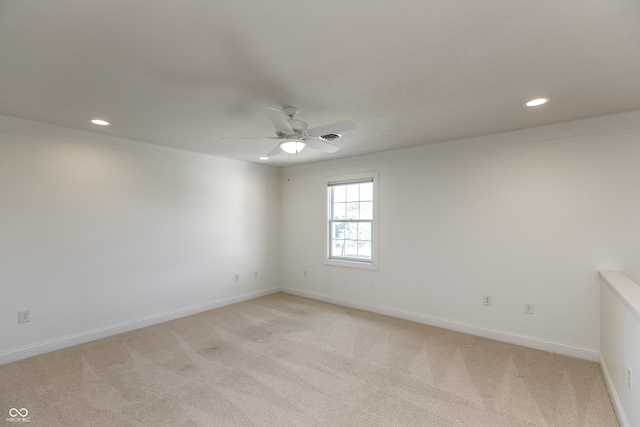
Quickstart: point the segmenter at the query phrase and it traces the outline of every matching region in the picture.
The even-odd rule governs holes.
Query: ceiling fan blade
[[[289,124],[283,112],[279,110],[272,108],[268,107],[265,108],[265,112],[275,125],[276,129],[286,134],[293,134],[294,131]]]
[[[262,140],[268,139],[273,140],[278,139],[282,139],[278,137],[267,136],[263,136],[265,137],[222,137],[221,139],[225,140],[228,139],[264,139]]]
[[[353,130],[357,128],[357,124],[352,120],[343,120],[345,121],[338,122],[317,127],[307,130],[307,135],[317,138],[323,135],[334,134],[339,134],[342,132]]]
[[[322,151],[328,153],[333,153],[339,150],[340,148],[339,146],[332,144],[319,140],[310,139],[305,141],[308,147]]]
[[[282,148],[281,150],[280,145],[277,145],[274,149],[267,154],[267,156],[273,156],[281,153],[282,152]]]

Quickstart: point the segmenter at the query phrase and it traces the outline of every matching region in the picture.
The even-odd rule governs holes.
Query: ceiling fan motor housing
[[[279,138],[288,139],[293,139],[291,138],[300,139],[306,139],[307,137],[303,132],[305,131],[301,130],[293,129],[295,131],[292,133],[285,133],[279,130],[276,130],[276,134]]]

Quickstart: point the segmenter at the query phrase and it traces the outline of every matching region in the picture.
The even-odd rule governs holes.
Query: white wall
[[[294,167],[282,174],[282,282],[287,291],[592,360],[598,360],[599,340],[599,269],[621,269],[636,281],[640,280],[640,192],[640,111],[624,114],[362,157]],[[366,271],[324,265],[326,194],[323,181],[328,176],[369,171],[379,171],[379,271]],[[535,315],[524,315],[523,302],[535,303]],[[493,306],[482,306],[482,294],[492,295]]]
[[[278,170],[223,159],[0,116],[0,363],[249,298],[282,288],[292,292],[597,361],[599,351],[599,291],[597,269],[623,270],[633,281],[640,282],[640,200],[637,188],[640,178],[640,111],[619,115],[430,146]],[[325,177],[379,170],[380,269],[376,272],[325,266]],[[17,324],[17,310],[30,309],[32,322]],[[535,316],[523,315],[523,301],[535,302]],[[492,307],[481,306],[482,294],[493,295]],[[241,282],[233,282],[233,273],[240,273]]]
[[[0,116],[0,338],[0,364],[20,358],[275,291],[279,286],[279,170],[135,142]],[[30,309],[31,323],[17,324],[18,310]],[[232,280],[235,273],[241,274],[239,283]]]
[[[623,273],[615,271],[601,271],[602,282],[601,289],[601,355],[600,360],[603,373],[615,408],[622,427],[640,426],[640,286],[629,279]],[[628,383],[628,371],[630,367],[632,374],[632,383],[630,389]]]

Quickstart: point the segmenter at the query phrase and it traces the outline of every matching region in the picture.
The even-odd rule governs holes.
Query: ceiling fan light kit
[[[296,154],[306,147],[306,143],[300,140],[288,140],[280,144],[280,148],[286,153],[291,154]]]

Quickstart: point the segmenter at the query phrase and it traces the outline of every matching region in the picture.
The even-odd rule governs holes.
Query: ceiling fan
[[[341,133],[347,131],[354,130],[357,126],[355,122],[351,120],[346,120],[309,129],[306,122],[295,118],[298,113],[298,109],[294,107],[285,108],[283,111],[269,107],[264,109],[266,114],[275,125],[276,137],[264,137],[270,139],[283,140],[266,156],[272,156],[278,154],[283,151],[289,154],[295,154],[301,151],[307,146],[324,152],[331,153],[338,151],[340,147],[329,142],[335,141],[341,137]]]

